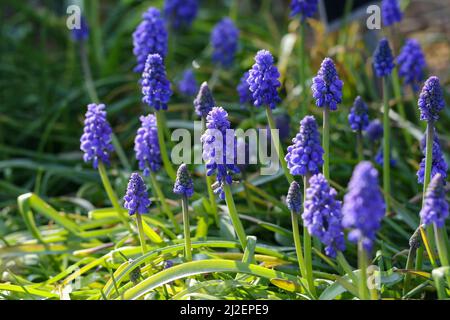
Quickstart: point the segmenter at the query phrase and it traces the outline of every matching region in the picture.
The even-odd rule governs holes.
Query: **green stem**
[[[152,171],[150,174],[151,183],[156,194],[159,199],[161,206],[164,212],[168,217],[174,226],[177,233],[181,232],[180,227],[175,218],[174,215],[167,204],[166,199],[163,193],[155,175]]]
[[[398,110],[401,117],[405,120],[407,120],[407,116],[406,114],[402,96],[401,95],[401,88],[399,79],[398,74],[398,70],[396,67],[393,71],[392,76],[395,99],[398,105]],[[412,137],[409,132],[408,130],[402,130],[404,134],[405,140],[409,149],[411,150],[413,144]]]
[[[107,194],[109,199],[117,213],[119,217],[130,232],[133,233],[128,221],[127,217],[124,214],[122,209],[120,205],[116,194],[113,189],[108,177],[104,164],[100,161],[98,165],[98,170],[105,190]]]
[[[448,250],[446,242],[444,238],[444,233],[446,232],[444,228],[440,228],[435,225],[437,224],[434,224],[434,231],[436,239],[436,243],[440,261],[441,265],[441,266],[446,267],[450,266],[449,261],[449,257]]]
[[[218,209],[214,192],[212,188],[212,186],[213,182],[214,182],[212,177],[207,175],[205,171],[205,176],[207,187],[210,204],[210,205],[212,209],[214,220],[217,227],[219,227],[219,220]],[[202,135],[206,130],[206,118],[202,116],[201,120],[202,128]]]
[[[416,252],[417,251],[413,248],[410,248],[407,259],[406,266],[406,270],[412,270],[413,268],[414,260]],[[405,274],[405,276],[403,284],[403,296],[408,292],[410,280],[411,278],[411,276],[409,272]]]
[[[324,153],[323,157],[324,161],[323,169],[323,173],[326,179],[329,180],[329,142],[330,136],[329,138],[330,133],[329,129],[329,108],[326,106],[324,106],[323,115],[323,145]]]
[[[369,299],[368,295],[367,280],[367,255],[365,250],[361,242],[359,242],[358,245],[358,266],[360,270],[359,293],[361,301],[362,300],[367,300]]]
[[[183,218],[184,228],[185,248],[185,257],[187,261],[192,261],[191,245],[190,232],[189,214],[188,205],[188,200],[186,196],[182,196],[182,206]]]
[[[360,130],[356,133],[357,145],[357,151],[358,161],[360,162],[364,160],[363,149],[363,142],[361,130]]]
[[[390,132],[389,109],[388,81],[388,77],[383,77],[383,127],[384,131],[383,138],[383,184],[385,195],[386,213],[389,213],[390,209]]]
[[[295,247],[298,261],[298,263],[301,275],[303,278],[307,279],[307,270],[304,259],[302,251],[302,247],[300,237],[299,231],[298,216],[295,212],[291,211],[291,215],[293,234]]]
[[[304,225],[303,230],[304,252],[304,256],[306,268],[307,279],[308,285],[311,293],[315,298],[316,294],[316,291],[314,285],[313,273],[312,266],[312,253],[311,236],[308,231],[306,227]],[[304,176],[303,180],[304,184],[304,189],[303,191],[304,195],[304,199],[303,203],[305,203],[306,197],[306,191],[309,185],[307,176]]]
[[[226,183],[224,183],[223,187],[225,194],[225,198],[227,206],[229,211],[230,217],[237,235],[240,242],[243,250],[244,250],[247,244],[246,234],[244,228],[240,219],[237,212],[232,194],[230,186]]]
[[[274,140],[274,136],[271,131],[272,142],[274,143],[276,151],[285,175],[289,183],[293,182],[294,180],[293,176],[290,173],[286,163],[285,158],[284,152],[279,140],[277,141]],[[266,115],[268,120],[269,126],[271,130],[275,130],[277,129],[275,123],[272,112],[271,108],[268,105],[266,108]]]
[[[303,105],[300,109],[300,114],[302,118],[307,114],[308,105],[307,100],[306,79],[306,74],[305,69],[306,65],[305,56],[306,58],[305,51],[305,22],[301,20],[299,27],[299,75],[300,77],[299,82],[301,86],[302,92],[302,97]]]
[[[163,161],[163,165],[167,173],[174,182],[176,178],[176,174],[169,159],[166,146],[165,144],[164,135],[164,128],[161,111],[159,110],[157,111],[156,112],[156,116],[158,132],[158,140],[160,148],[162,161]]]
[[[336,258],[336,260],[341,267],[344,271],[349,277],[352,281],[352,282],[355,286],[358,284],[358,280],[354,273],[353,274],[353,269],[350,265],[345,257],[341,251],[338,251]]]
[[[139,237],[142,251],[143,256],[146,253],[147,249],[146,250],[145,234],[143,228],[142,219],[141,214],[137,213],[135,214],[136,218],[136,222],[137,224]]]

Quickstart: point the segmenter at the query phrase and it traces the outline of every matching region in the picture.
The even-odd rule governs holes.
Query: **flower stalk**
[[[158,132],[158,141],[160,146],[161,158],[163,162],[163,165],[167,173],[172,180],[176,180],[176,174],[169,159],[165,142],[164,135],[164,126],[161,112],[162,111],[158,110],[156,112],[156,116]]]
[[[224,183],[223,188],[223,189],[225,193],[225,199],[228,209],[230,217],[237,235],[240,242],[243,250],[244,250],[247,244],[247,237],[243,226],[238,214],[232,194],[230,186],[226,183]]]
[[[391,185],[390,180],[390,132],[389,109],[389,105],[388,82],[388,76],[384,76],[382,84],[383,88],[383,128],[384,132],[383,139],[383,185],[385,196],[386,209],[386,213],[389,213],[390,209],[390,189]]]
[[[189,209],[188,211],[188,200],[187,196],[184,195],[182,198],[182,206],[183,218],[184,230],[185,250],[185,258],[187,262],[192,261],[192,254],[190,234]]]

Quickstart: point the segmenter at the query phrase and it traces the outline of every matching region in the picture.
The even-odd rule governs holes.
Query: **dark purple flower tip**
[[[302,194],[300,190],[300,185],[295,181],[293,181],[290,185],[286,199],[286,204],[288,208],[288,209],[297,214],[301,213],[302,203]]]
[[[247,81],[250,90],[252,94],[253,102],[254,106],[259,107],[263,105],[269,106],[273,110],[281,100],[279,97],[277,89],[282,85],[278,80],[280,76],[278,69],[274,64],[274,60],[272,54],[266,50],[259,50],[255,57],[255,63],[249,71],[249,75]]]
[[[292,17],[296,16],[300,16],[301,20],[304,20],[311,17],[316,13],[318,6],[318,0],[291,0],[290,8],[291,10],[290,16]]]
[[[414,39],[408,39],[402,49],[397,59],[399,67],[399,76],[403,79],[403,83],[412,87],[414,91],[417,91],[419,87],[419,83],[424,79],[424,70],[426,66],[425,58],[420,45],[418,41]]]
[[[374,142],[382,138],[383,136],[384,130],[381,121],[377,119],[373,119],[369,124],[366,129],[366,134],[368,138],[371,142]]]
[[[182,79],[179,81],[178,86],[180,93],[186,96],[191,97],[195,95],[197,93],[198,89],[198,85],[196,80],[195,75],[192,69],[188,69],[183,72]]]
[[[398,0],[383,0],[382,3],[382,14],[383,22],[385,26],[389,26],[396,23],[401,21],[402,19],[403,14],[402,13],[399,5]]]
[[[433,138],[432,155],[431,178],[438,174],[442,175],[444,182],[447,177],[448,166],[441,148],[441,146],[438,135],[435,130]],[[424,184],[424,179],[426,159],[425,154],[426,156],[426,132],[421,141],[421,151],[424,156],[421,161],[419,169],[417,173],[418,181],[420,184]]]
[[[185,196],[189,198],[194,194],[193,182],[188,170],[186,164],[181,164],[178,169],[177,172],[176,180],[173,188],[173,192],[178,195]]]
[[[247,81],[249,74],[249,72],[245,72],[241,78],[239,83],[237,87],[237,91],[239,95],[240,103],[242,105],[249,104],[253,105],[253,100],[252,93],[250,90],[249,85]]]
[[[345,251],[345,242],[342,224],[342,219],[341,202],[336,199],[337,193],[335,189],[331,188],[323,175],[319,173],[311,177],[309,181],[310,186],[306,189],[306,197],[304,205],[304,211],[302,216],[305,226],[310,234],[318,238],[326,246],[325,251],[327,255],[334,258],[338,251]]]
[[[385,204],[384,199],[378,184],[378,172],[369,161],[363,161],[356,166],[354,170],[348,186],[348,191],[344,198],[343,209],[342,207],[343,217],[342,226],[350,229],[348,239],[353,243],[361,242],[363,246],[367,251],[371,251],[376,237],[376,233],[381,226],[381,222],[385,213]]]
[[[390,75],[395,66],[394,61],[389,43],[387,39],[383,37],[379,42],[377,47],[373,55],[373,66],[377,77],[385,77]]]
[[[161,168],[161,156],[159,143],[158,138],[158,131],[156,123],[156,117],[150,113],[149,115],[140,117],[141,125],[137,132],[135,139],[135,143],[134,148],[139,165],[139,169],[143,171],[143,176],[147,176],[151,173],[149,171],[156,172]]]
[[[444,109],[445,105],[442,88],[441,89],[439,77],[433,76],[427,79],[424,85],[420,94],[418,102],[418,106],[420,110],[420,119],[429,122],[433,122],[439,120],[439,112]]]
[[[311,175],[319,173],[320,169],[323,164],[323,151],[320,140],[320,135],[318,131],[317,124],[313,116],[305,116],[300,123],[300,129],[295,138],[292,140],[293,144],[288,147],[285,158],[288,167],[292,175]]]
[[[80,25],[75,27],[71,31],[71,35],[72,39],[76,42],[82,42],[88,39],[89,35],[89,27],[86,20],[84,16],[81,16],[80,21]]]
[[[349,114],[348,119],[350,126],[353,131],[364,131],[367,127],[369,124],[368,108],[366,103],[364,102],[360,96],[357,96],[351,109]]]
[[[230,129],[230,124],[227,112],[221,107],[214,107],[206,117],[207,123],[206,125],[207,129],[201,138],[203,146],[203,158],[206,164],[206,174],[210,176],[216,173],[217,187],[214,192],[223,200],[225,196],[223,188],[224,183],[231,185],[233,181],[233,174],[241,172],[240,171],[237,165],[237,148],[236,137],[233,135],[231,139],[227,136],[227,130]]]
[[[425,225],[429,225],[433,223],[440,228],[445,226],[445,221],[449,214],[449,205],[446,199],[446,192],[444,186],[445,181],[443,176],[437,173],[432,179],[429,184],[426,191],[424,199],[424,204],[420,214],[421,219]]]
[[[146,61],[149,54],[159,54],[163,59],[167,53],[168,32],[167,34],[164,22],[159,10],[151,6],[143,15],[143,19],[136,29],[133,34],[133,52],[137,60],[137,64],[133,71],[140,73],[144,71]]]
[[[313,83],[311,87],[316,104],[319,107],[326,107],[333,111],[337,110],[337,106],[342,100],[342,94],[343,82],[339,79],[334,62],[331,58],[325,58],[323,61],[316,77],[313,78]]]
[[[148,196],[147,188],[141,176],[137,173],[132,173],[129,180],[126,193],[124,197],[124,208],[128,210],[130,216],[136,214],[134,213],[143,214],[148,213],[151,202]]]
[[[197,15],[198,9],[198,0],[165,0],[164,7],[164,16],[169,22],[172,29],[178,30],[185,27],[190,27],[192,23],[195,19]]]
[[[141,83],[143,96],[142,100],[143,102],[156,110],[167,110],[167,105],[172,93],[169,80],[167,78],[163,60],[159,54],[150,54],[147,59],[144,70],[142,74],[142,79]]]
[[[196,114],[200,117],[204,117],[206,118],[208,114],[212,109],[215,105],[215,101],[211,92],[208,86],[207,82],[203,82],[200,87],[199,91],[196,98],[195,98],[193,102]]]
[[[89,104],[87,107],[88,109],[85,115],[84,126],[84,132],[81,137],[80,142],[80,148],[84,153],[83,158],[85,162],[92,162],[94,168],[97,169],[99,161],[109,166],[109,155],[114,149],[111,136],[112,134],[112,130],[106,118],[105,104]]]
[[[221,20],[214,28],[211,34],[211,38],[210,40],[213,48],[212,59],[214,63],[224,68],[229,68],[233,63],[238,46],[239,31],[230,18],[226,17]]]

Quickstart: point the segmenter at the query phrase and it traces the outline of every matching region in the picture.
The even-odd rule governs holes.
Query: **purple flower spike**
[[[318,173],[323,164],[323,151],[320,140],[320,137],[315,119],[313,116],[307,116],[300,121],[300,129],[295,138],[292,140],[293,144],[288,147],[285,158],[288,167],[292,175],[312,175]]]
[[[239,83],[237,87],[237,89],[239,96],[240,104],[243,105],[249,104],[253,105],[253,100],[252,93],[250,90],[247,80],[249,76],[249,72],[245,72],[241,78]]]
[[[223,18],[214,28],[211,34],[211,42],[213,49],[212,59],[214,63],[224,68],[229,68],[233,63],[238,46],[239,31],[230,18]]]
[[[351,109],[348,118],[349,124],[353,131],[363,131],[368,127],[369,123],[368,109],[367,105],[362,99],[360,96],[357,96]]]
[[[99,161],[109,166],[109,155],[114,149],[111,138],[112,130],[106,118],[105,104],[89,104],[85,117],[84,124],[84,132],[81,137],[80,141],[81,143],[80,148],[84,153],[83,158],[85,163],[92,161],[93,167],[97,170]]]
[[[124,197],[124,208],[128,210],[130,216],[136,214],[134,213],[143,214],[150,212],[148,208],[150,206],[151,202],[148,196],[147,188],[141,176],[137,173],[132,173],[128,184],[126,193]]]
[[[194,194],[193,182],[188,170],[186,164],[181,164],[178,169],[177,172],[176,180],[174,185],[173,192],[178,195],[185,196],[189,198]]]
[[[438,174],[442,176],[444,180],[444,185],[447,177],[448,166],[445,160],[444,155],[441,149],[441,145],[438,136],[435,130],[433,138],[432,155],[431,178]],[[424,156],[421,161],[419,169],[417,173],[418,181],[420,184],[424,184],[424,179],[426,159],[425,154],[426,156],[426,133],[421,141],[421,150]]]
[[[420,45],[418,41],[414,39],[408,39],[402,49],[397,59],[399,67],[399,76],[402,78],[405,85],[411,85],[414,91],[417,91],[419,87],[418,85],[424,78],[424,70],[426,66],[425,58]]]
[[[385,26],[389,26],[401,21],[402,19],[403,14],[402,13],[399,5],[398,0],[383,0],[382,3],[382,14],[383,22]]]
[[[444,186],[444,178],[440,174],[436,174],[430,182],[427,188],[424,200],[424,204],[420,214],[421,219],[425,225],[429,225],[433,223],[440,228],[445,226],[445,221],[449,214],[449,205],[446,199],[446,194]]]
[[[337,193],[335,189],[331,188],[325,178],[322,174],[316,174],[309,179],[310,186],[306,189],[306,199],[304,205],[304,211],[302,215],[304,223],[310,234],[319,238],[321,242],[325,244],[325,253],[332,258],[336,257],[337,251],[345,251],[345,243],[342,222],[341,202],[336,200]]]
[[[83,42],[88,39],[89,35],[89,27],[86,20],[84,16],[82,16],[81,15],[79,28],[76,27],[71,30],[71,35],[72,39],[76,42]]]
[[[227,129],[230,129],[230,124],[227,112],[221,107],[214,107],[207,116],[207,129],[201,138],[203,146],[203,158],[206,164],[206,172],[208,176],[216,174],[217,186],[215,192],[222,200],[225,199],[225,194],[223,188],[224,183],[231,185],[233,181],[232,174],[241,172],[236,164],[237,160],[237,146],[236,139],[233,135],[233,139],[227,139]],[[218,135],[220,133],[222,139],[221,144]]]
[[[282,85],[278,80],[280,76],[279,72],[276,66],[274,66],[274,59],[270,52],[266,50],[259,50],[255,57],[255,63],[250,70],[247,82],[252,93],[253,102],[254,106],[259,107],[263,105],[271,106],[269,108],[274,109],[281,100],[279,97],[277,89]]]
[[[205,117],[205,118],[215,105],[215,101],[209,88],[207,82],[203,82],[197,95],[197,96],[193,102],[196,114],[200,117]]]
[[[376,237],[376,233],[381,226],[381,221],[385,213],[385,203],[378,184],[378,172],[369,161],[363,161],[356,166],[354,170],[348,186],[348,191],[344,198],[343,210],[343,227],[351,229],[348,235],[349,240],[354,243],[361,242],[366,251],[371,251]]]
[[[197,92],[198,90],[198,86],[197,82],[195,78],[195,75],[192,69],[188,69],[183,72],[183,74],[182,79],[179,81],[178,86],[179,91],[184,95],[190,97],[194,96]]]
[[[382,138],[384,133],[383,127],[381,121],[377,119],[373,119],[369,124],[366,129],[366,134],[368,138],[371,142],[374,142]]]
[[[375,71],[377,77],[385,77],[390,75],[395,66],[394,61],[389,43],[387,39],[383,38],[380,41],[373,55],[373,64]]]
[[[147,59],[141,81],[143,98],[142,101],[157,110],[167,110],[167,105],[172,93],[169,80],[166,77],[166,73],[162,58],[159,54],[150,54]]]
[[[170,24],[172,29],[178,30],[185,27],[189,28],[195,19],[197,15],[198,9],[198,0],[165,0],[164,7],[164,17],[168,20]]]
[[[439,78],[434,75],[426,80],[419,97],[418,104],[421,114],[420,119],[429,122],[436,122],[439,118],[439,113],[445,106],[442,88],[441,89]]]
[[[318,0],[291,0],[290,8],[291,10],[290,16],[292,17],[296,16],[300,16],[301,20],[304,20],[311,17],[316,13],[318,6]]]
[[[140,116],[141,126],[137,132],[135,139],[135,144],[134,148],[139,165],[139,169],[143,171],[143,176],[147,176],[151,173],[149,171],[156,172],[161,168],[161,156],[159,143],[158,138],[158,131],[156,123],[156,119],[154,115],[150,114],[147,116]]]
[[[137,64],[133,71],[139,73],[143,72],[148,55],[157,53],[163,58],[166,56],[167,52],[168,35],[162,18],[159,10],[155,8],[151,7],[143,14],[143,19],[136,29],[133,34],[133,52],[137,60]]]
[[[325,58],[323,61],[316,77],[313,78],[313,83],[311,88],[313,93],[313,96],[316,101],[316,105],[319,107],[326,107],[333,111],[337,110],[337,106],[342,100],[342,94],[343,82],[339,79],[333,60],[330,58]]]
[[[300,189],[300,185],[295,181],[293,181],[290,185],[286,199],[286,204],[288,208],[288,209],[297,214],[301,213],[302,203],[302,195]]]

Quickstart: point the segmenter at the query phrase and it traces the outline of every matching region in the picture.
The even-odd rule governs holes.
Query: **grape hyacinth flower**
[[[244,249],[247,244],[247,237],[241,221],[239,218],[231,191],[230,186],[233,182],[232,174],[241,172],[236,164],[237,160],[237,145],[234,133],[231,140],[227,132],[230,128],[230,123],[228,119],[228,113],[221,107],[214,107],[207,116],[207,129],[201,137],[201,141],[203,145],[203,158],[206,164],[207,175],[210,176],[216,173],[216,180],[217,180],[215,193],[219,195],[220,199],[225,199],[231,220],[242,247]]]
[[[137,60],[137,64],[133,71],[140,73],[144,72],[145,64],[149,54],[159,54],[162,59],[167,55],[167,47],[168,37],[163,18],[162,18],[159,10],[151,6],[143,15],[143,19],[136,29],[133,34],[133,52]]]
[[[238,93],[239,97],[240,104],[243,105],[249,104],[253,105],[253,100],[252,93],[250,90],[249,85],[247,81],[249,74],[249,72],[245,72],[241,78],[239,83],[236,89]]]
[[[398,0],[383,0],[381,9],[382,13],[383,22],[385,26],[390,26],[396,23],[401,21],[402,19],[403,14],[402,14]]]
[[[193,183],[192,179],[187,168],[186,164],[181,164],[178,169],[177,173],[177,177],[173,188],[173,192],[178,195],[184,196],[188,198],[192,197],[193,193],[194,195]]]
[[[229,68],[233,64],[234,58],[238,48],[239,31],[230,18],[226,17],[221,20],[214,28],[211,34],[211,39],[210,39],[213,49],[212,59],[214,63],[224,68]]]
[[[353,107],[351,109],[348,118],[349,123],[352,130],[357,132],[365,131],[369,124],[368,108],[367,105],[362,99],[360,96],[357,96],[354,101]]]
[[[210,176],[216,173],[218,186],[215,191],[223,201],[225,199],[224,184],[232,185],[232,174],[239,173],[239,169],[236,163],[236,147],[235,138],[231,141],[227,141],[227,130],[230,129],[230,123],[228,119],[228,113],[221,107],[214,107],[207,116],[207,129],[201,138],[203,145],[203,158],[206,163],[207,175]],[[221,146],[218,146],[216,134],[220,133],[222,136],[222,142]]]
[[[414,39],[407,39],[406,42],[397,58],[397,62],[399,66],[399,76],[402,78],[405,85],[410,85],[414,91],[417,91],[419,87],[418,85],[424,78],[424,70],[426,66],[425,58],[420,45],[418,41]]]
[[[149,212],[149,208],[148,208],[151,204],[147,191],[147,188],[141,176],[137,173],[132,173],[129,180],[125,196],[124,197],[124,208],[127,209],[130,216],[136,214],[145,214]]]
[[[80,19],[80,23],[79,27],[76,27],[71,30],[71,35],[72,39],[76,42],[83,42],[87,40],[89,36],[89,27],[87,23],[86,18],[82,15]]]
[[[431,178],[438,174],[439,174],[443,177],[445,185],[445,179],[447,178],[447,174],[448,166],[445,160],[444,155],[441,149],[441,145],[438,137],[434,129],[433,139],[432,154],[432,159],[430,179]],[[418,181],[420,184],[424,184],[425,167],[426,161],[426,134],[421,141],[421,150],[424,155],[424,158],[422,158],[419,169],[417,173]]]
[[[198,0],[165,0],[164,7],[164,16],[169,22],[172,29],[178,30],[184,27],[189,28],[195,19],[197,15],[198,9]]]
[[[442,89],[440,85],[440,81],[438,77],[432,76],[426,80],[419,97],[418,104],[421,114],[419,119],[429,122],[436,122],[439,118],[439,112],[443,110],[445,103]]]
[[[323,61],[316,77],[313,78],[313,83],[311,88],[315,99],[317,107],[323,107],[328,108],[333,111],[337,110],[337,106],[342,100],[342,92],[343,82],[339,78],[333,60],[330,58],[325,58]]]
[[[304,20],[311,17],[316,13],[318,6],[318,0],[291,0],[290,7],[291,11],[290,16],[292,17],[296,16],[300,16],[301,20]]]
[[[307,227],[310,234],[317,237],[325,246],[325,253],[332,258],[336,257],[337,251],[341,251],[345,250],[345,243],[342,225],[342,221],[341,202],[336,200],[337,193],[335,189],[330,187],[327,181],[323,175],[319,173],[313,176],[309,180],[309,186],[306,192],[306,196],[304,206],[304,211],[302,215],[304,226]]]
[[[323,154],[324,152],[320,143],[320,137],[315,119],[313,116],[307,116],[300,121],[300,129],[295,138],[292,140],[293,144],[288,147],[285,159],[288,167],[292,175],[300,175],[305,176],[318,174],[323,164]]]
[[[268,106],[273,110],[281,100],[277,90],[281,85],[279,81],[280,74],[277,68],[274,64],[274,60],[272,54],[266,50],[259,50],[255,57],[255,63],[249,71],[249,74],[247,80],[252,96],[254,106],[259,107],[263,105]]]
[[[142,85],[143,102],[156,110],[167,110],[167,105],[173,91],[170,88],[170,83],[166,76],[165,66],[164,68],[163,60],[159,54],[150,54],[148,56],[142,76],[141,86]]]
[[[378,184],[378,172],[369,161],[363,161],[356,166],[354,170],[350,181],[348,185],[348,191],[345,196],[342,210],[343,214],[343,219],[342,223],[343,227],[352,229],[348,234],[348,238],[352,243],[360,242],[366,251],[371,251],[375,240],[376,234],[381,225],[381,221],[385,213],[385,203]]]
[[[135,139],[135,144],[134,148],[139,165],[139,169],[143,171],[143,176],[149,176],[150,172],[156,172],[160,170],[162,162],[160,148],[158,140],[158,130],[156,124],[156,117],[150,113],[149,115],[140,117],[141,125],[137,132]]]
[[[366,135],[368,139],[372,142],[375,142],[379,140],[383,137],[383,132],[384,132],[382,124],[380,120],[376,119],[373,119],[369,124],[366,129]]]
[[[197,92],[198,88],[198,85],[196,79],[195,80],[195,75],[192,69],[188,69],[183,72],[182,78],[179,82],[178,85],[178,90],[184,95],[190,97],[194,96]]]
[[[424,199],[424,204],[420,214],[423,224],[428,225],[435,223],[437,227],[441,228],[445,225],[445,221],[449,215],[449,206],[446,198],[444,185],[445,181],[444,177],[438,173],[432,179],[427,189]]]
[[[395,66],[393,55],[387,39],[383,37],[379,42],[377,47],[373,55],[373,66],[377,77],[385,77],[390,75]]]
[[[83,158],[86,163],[92,161],[93,168],[97,169],[100,162],[106,165],[110,165],[109,155],[114,149],[111,136],[112,134],[112,130],[106,118],[105,104],[89,104],[87,107],[88,109],[85,116],[84,125],[84,132],[80,140],[81,143],[80,148],[84,153]]]
[[[300,189],[300,185],[295,181],[294,180],[291,184],[286,197],[286,204],[289,210],[297,214],[300,214],[302,207],[302,195]]]
[[[199,91],[196,98],[195,98],[193,102],[196,114],[200,117],[204,117],[205,118],[215,105],[215,101],[211,92],[208,86],[207,82],[203,82],[200,87]]]

